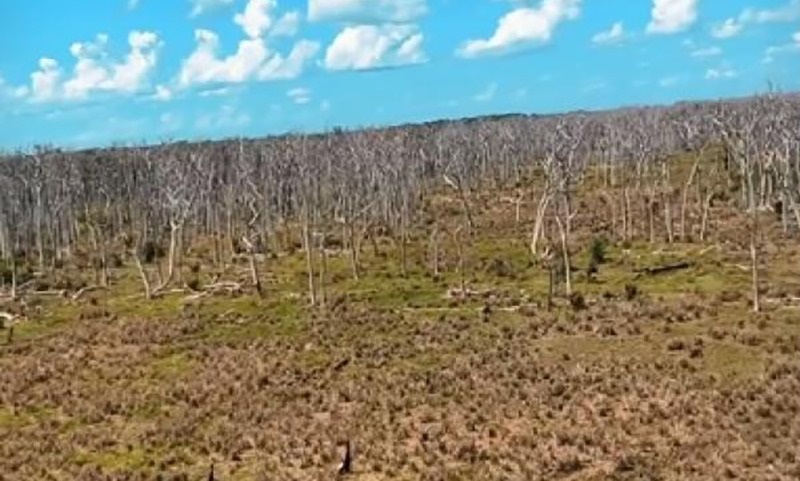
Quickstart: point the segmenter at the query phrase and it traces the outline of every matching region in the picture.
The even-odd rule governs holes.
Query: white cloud
[[[289,97],[295,104],[302,105],[309,103],[311,100],[311,96],[312,94],[310,90],[306,88],[293,88],[287,92],[287,97]]]
[[[76,60],[72,75],[61,84],[62,70],[55,60],[48,58],[42,58],[39,63],[39,70],[31,74],[31,100],[36,101],[44,101],[60,99],[86,99],[91,93],[102,92],[132,93],[143,90],[157,62],[157,55],[160,44],[157,34],[150,32],[131,31],[128,38],[130,50],[124,60],[116,62],[109,59],[106,50],[108,36],[100,33],[93,42],[75,42],[70,47],[70,52]]]
[[[729,79],[734,78],[738,76],[738,72],[737,72],[729,67],[722,67],[715,69],[713,68],[706,71],[705,77],[707,80],[724,79]]]
[[[167,87],[163,85],[157,85],[154,93],[152,97],[153,99],[163,101],[168,101],[172,99],[173,95],[171,90]]]
[[[258,80],[264,80],[291,79],[298,77],[302,72],[305,66],[317,53],[320,47],[318,43],[306,40],[301,40],[295,44],[287,58],[279,54],[275,54],[258,70]]]
[[[721,23],[712,27],[711,33],[713,37],[721,39],[731,38],[739,34],[744,26],[734,18],[730,18]]]
[[[234,22],[241,27],[246,34],[252,38],[260,38],[264,32],[271,27],[272,23],[271,10],[276,7],[276,0],[249,0],[243,12],[237,13],[234,17]]]
[[[697,21],[697,10],[698,0],[653,0],[653,6],[651,12],[651,20],[647,27],[647,32],[653,34],[667,34],[676,33],[685,30]]]
[[[697,58],[707,57],[718,56],[722,54],[722,49],[716,46],[711,46],[713,47],[701,48],[691,51],[691,56]]]
[[[800,0],[792,0],[786,5],[776,9],[768,9],[758,10],[750,8],[744,10],[740,15],[740,21],[744,23],[763,23],[792,22],[800,20]]]
[[[13,87],[7,84],[2,76],[0,76],[0,98],[22,98],[28,95],[29,91],[28,87],[26,86]]]
[[[407,23],[418,19],[427,13],[427,0],[308,0],[308,18],[312,21],[335,21],[365,24],[398,23]]]
[[[517,8],[500,18],[494,34],[489,39],[475,39],[464,42],[456,53],[463,58],[473,58],[485,55],[506,53],[548,43],[558,25],[564,21],[577,18],[580,13],[581,0],[542,0],[538,7],[534,8],[526,7]]]
[[[231,89],[228,87],[221,87],[217,88],[214,88],[201,91],[197,94],[201,97],[213,97],[224,96],[230,93]]]
[[[139,1],[140,0],[128,0],[127,5],[127,9],[129,10],[133,10],[138,7]]]
[[[331,103],[327,100],[323,100],[320,104],[320,111],[323,112],[328,112],[331,108]]]
[[[178,82],[182,88],[197,84],[220,83],[239,83],[254,79],[265,80],[294,78],[300,75],[307,62],[317,53],[319,47],[318,43],[302,40],[296,43],[288,57],[269,50],[261,38],[253,38],[240,41],[236,53],[223,58],[218,58],[219,37],[209,30],[196,30],[195,35],[197,45],[196,49],[183,63]]]
[[[475,101],[480,102],[487,102],[493,99],[497,92],[498,87],[497,83],[493,82],[487,86],[484,90],[480,92],[473,97]]]
[[[599,45],[609,45],[621,43],[625,38],[626,35],[624,31],[624,27],[622,22],[617,22],[612,25],[610,29],[606,31],[601,31],[592,37],[592,43]]]
[[[719,38],[730,38],[738,35],[747,24],[784,23],[795,22],[800,20],[800,0],[791,0],[785,5],[775,9],[761,9],[747,8],[741,12],[737,18],[728,18],[723,23],[713,26],[711,32],[712,36]]]
[[[800,31],[792,34],[792,42],[787,44],[770,46],[765,51],[764,57],[762,61],[766,64],[772,63],[774,61],[776,56],[791,53],[800,52]]]
[[[361,25],[346,27],[340,32],[327,49],[323,65],[330,70],[360,70],[416,64],[426,62],[427,58],[422,48],[424,36],[415,25],[396,25],[389,24],[381,26]]]
[[[134,31],[129,36],[129,44],[131,49],[124,63],[114,65],[112,78],[109,89],[130,92],[137,91],[157,64],[157,50],[160,45],[158,37],[155,33]]]
[[[240,41],[236,53],[224,58],[217,58],[217,52],[219,45],[219,38],[215,33],[208,30],[199,29],[195,31],[196,49],[183,63],[179,78],[179,83],[183,88],[195,84],[200,84],[216,82],[243,82],[253,77],[267,57],[268,53],[266,47],[261,39],[247,39]]]
[[[197,16],[212,10],[226,6],[232,5],[235,0],[189,0],[192,5],[192,9],[190,14],[192,17]]]
[[[300,12],[294,11],[285,14],[276,22],[270,32],[270,35],[275,37],[282,36],[290,37],[295,35],[298,31],[300,20]]]
[[[32,100],[37,101],[46,101],[54,99],[58,95],[59,83],[62,72],[56,60],[49,58],[41,58],[39,62],[39,70],[31,74],[31,88]]]
[[[307,62],[316,55],[319,49],[319,43],[303,40],[296,43],[287,57],[270,49],[265,41],[265,37],[295,35],[300,15],[292,11],[274,22],[273,12],[277,5],[276,0],[248,0],[244,11],[234,16],[234,23],[240,26],[247,37],[239,42],[235,53],[223,57],[219,56],[219,36],[210,30],[200,29],[195,31],[196,48],[183,62],[177,81],[178,85],[183,88],[198,84],[221,83],[239,83],[251,80],[266,80],[295,78],[301,74]]]

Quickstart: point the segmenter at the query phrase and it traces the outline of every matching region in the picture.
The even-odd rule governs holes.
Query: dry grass
[[[9,480],[202,479],[213,460],[219,480],[332,479],[347,438],[356,446],[353,479],[541,480],[724,479],[800,479],[800,397],[800,325],[797,308],[773,302],[761,316],[749,313],[746,296],[747,273],[735,267],[741,256],[737,249],[709,250],[691,245],[612,247],[595,281],[576,276],[576,288],[587,296],[588,309],[575,313],[561,297],[552,313],[543,308],[547,283],[544,271],[529,264],[522,235],[512,235],[509,218],[496,215],[494,228],[474,239],[469,250],[469,287],[476,294],[463,302],[446,294],[457,283],[451,246],[443,246],[445,274],[439,282],[424,273],[422,248],[411,249],[411,276],[402,278],[394,251],[384,258],[365,256],[364,279],[352,282],[344,254],[330,256],[330,307],[324,314],[309,309],[300,293],[304,284],[301,253],[272,261],[266,296],[218,296],[187,303],[177,294],[145,303],[137,294],[134,272],[118,270],[114,289],[74,302],[49,300],[29,310],[29,321],[18,325],[14,344],[0,346],[0,478]],[[775,293],[798,290],[800,253],[789,244],[770,247],[765,277]],[[694,262],[690,271],[636,280],[633,268],[686,257]],[[636,283],[642,294],[626,301],[625,284]],[[585,266],[587,255],[581,251],[574,262]]]

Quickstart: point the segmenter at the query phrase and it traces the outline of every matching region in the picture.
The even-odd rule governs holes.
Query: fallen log
[[[680,261],[682,262],[677,262],[659,266],[646,267],[638,269],[634,269],[634,273],[641,275],[655,275],[673,272],[679,270],[686,269],[691,267],[691,263],[686,261]]]
[[[70,297],[72,301],[76,301],[80,299],[84,295],[88,293],[99,291],[107,291],[109,287],[103,286],[87,286],[80,289],[74,294]]]
[[[4,327],[8,324],[12,324],[13,322],[16,318],[16,316],[10,313],[6,312],[0,312],[0,327],[6,328]]]

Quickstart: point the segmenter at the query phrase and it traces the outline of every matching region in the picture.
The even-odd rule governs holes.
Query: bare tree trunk
[[[711,201],[714,195],[713,189],[710,193],[708,193],[704,200],[702,211],[702,215],[701,226],[699,236],[700,242],[704,242],[707,230]]]
[[[556,215],[555,219],[559,229],[561,244],[564,266],[566,295],[569,297],[572,293],[571,270],[570,257],[568,245],[568,234],[562,221],[558,215]]]
[[[549,281],[548,286],[548,290],[547,305],[546,307],[548,312],[552,310],[553,304],[554,285],[555,281],[554,276],[555,278],[554,267],[552,260],[548,266]]]
[[[648,203],[647,215],[649,230],[649,241],[651,244],[655,243],[655,223],[654,216],[655,204],[653,201],[651,196],[649,196],[647,201]]]
[[[545,192],[540,199],[537,208],[536,216],[530,242],[530,251],[535,261],[538,257],[538,247],[544,222],[544,218],[552,196]]]
[[[258,265],[255,254],[254,249],[248,239],[246,243],[248,246],[247,250],[250,272],[251,276],[251,280],[253,283],[259,296],[263,296],[263,289],[258,269]]]
[[[138,253],[133,252],[133,256],[145,291],[145,298],[148,300],[152,299],[152,295],[151,286],[145,271],[139,258]]]
[[[458,257],[458,268],[460,292],[462,299],[467,297],[466,296],[465,262],[465,258],[464,249],[461,237],[462,233],[462,227],[458,227],[455,231],[454,236],[454,240],[456,244]]]
[[[434,279],[438,279],[440,275],[439,258],[438,230],[438,224],[434,224],[430,242],[432,247],[432,267]]]
[[[630,217],[631,208],[631,204],[629,192],[628,188],[624,186],[623,191],[623,225],[624,241],[630,241],[632,234],[632,229]]]
[[[401,230],[401,238],[400,242],[401,252],[401,274],[403,278],[408,277],[407,262],[407,234],[405,225],[404,221]]]
[[[178,240],[178,236],[182,227],[173,221],[170,228],[170,243],[168,255],[167,274],[166,278],[163,279],[155,290],[155,292],[159,292],[167,287],[171,283],[175,273],[176,256]]]
[[[754,312],[760,312],[761,308],[760,302],[759,281],[759,269],[757,240],[758,236],[758,216],[756,210],[753,208],[751,215],[751,223],[750,248],[752,272],[752,280],[753,308]]]
[[[686,225],[686,215],[689,191],[699,168],[702,152],[698,154],[683,190],[680,214],[680,236],[682,241],[686,242],[687,238]]]
[[[319,287],[319,305],[322,310],[326,310],[326,292],[325,287],[327,272],[327,255],[325,247],[325,236],[323,232],[319,237],[320,265],[318,285]]]
[[[12,301],[17,299],[17,263],[15,254],[12,251],[11,258],[11,299]]]
[[[303,237],[306,253],[306,260],[308,281],[309,297],[310,304],[312,307],[317,305],[317,299],[314,274],[313,255],[313,247],[308,222],[307,219],[303,226]]]
[[[668,243],[671,244],[674,242],[673,223],[671,209],[671,201],[669,193],[665,193],[663,197],[664,201],[664,220]]]
[[[521,207],[524,195],[521,191],[515,200],[515,233],[519,234],[519,230],[521,221]]]
[[[355,235],[355,229],[351,222],[348,226],[348,232],[349,242],[348,240],[350,255],[350,260],[352,273],[354,281],[358,281],[360,278],[359,261],[358,256],[359,244],[356,240]]]

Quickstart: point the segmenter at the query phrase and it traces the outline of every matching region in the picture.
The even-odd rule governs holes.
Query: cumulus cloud
[[[277,53],[271,56],[258,71],[258,80],[264,80],[291,79],[298,77],[302,72],[307,64],[317,53],[320,47],[317,42],[302,40],[295,44],[288,56],[285,57]]]
[[[194,17],[215,9],[223,7],[232,5],[235,0],[189,0],[192,6],[192,9],[190,15]]]
[[[300,19],[300,12],[294,11],[285,14],[276,22],[270,31],[270,35],[275,37],[284,36],[290,37],[296,35],[299,27]]]
[[[651,19],[647,27],[647,32],[653,34],[668,34],[680,32],[685,30],[697,21],[697,12],[698,0],[653,0],[653,6],[651,12]]]
[[[548,43],[559,24],[566,20],[576,19],[580,13],[581,0],[542,0],[538,7],[521,7],[514,10],[501,17],[493,35],[487,39],[475,39],[466,41],[456,52],[458,56],[465,58],[473,58],[486,55],[506,53]]]
[[[28,87],[26,86],[13,87],[7,84],[2,76],[0,76],[0,98],[21,98],[27,96],[29,91]]]
[[[592,37],[592,43],[599,45],[609,45],[618,44],[625,40],[626,35],[624,29],[623,22],[615,22],[609,30],[599,32]]]
[[[424,36],[415,25],[397,25],[387,24],[382,26],[368,25],[360,25],[347,27],[338,34],[326,51],[324,66],[330,70],[363,70],[416,64],[426,62],[427,58],[422,48]]]
[[[106,50],[109,36],[102,34],[97,35],[94,41],[73,43],[69,49],[71,54],[76,60],[72,75],[62,82],[63,71],[56,60],[46,57],[39,60],[39,69],[31,75],[30,99],[37,102],[62,99],[71,100],[86,99],[91,93],[102,92],[133,93],[141,90],[147,85],[149,77],[156,65],[158,56],[158,50],[161,44],[157,35],[153,32],[133,31],[128,36],[129,52],[123,60],[118,61],[110,60]]]
[[[243,12],[234,15],[234,22],[241,27],[247,37],[239,42],[235,53],[222,57],[219,52],[220,43],[218,35],[211,30],[199,29],[195,31],[196,49],[183,61],[177,81],[179,87],[184,88],[199,84],[222,83],[239,83],[252,80],[288,79],[299,76],[308,62],[315,56],[319,49],[319,44],[305,40],[297,41],[287,57],[270,49],[265,41],[265,37],[293,35],[296,31],[298,16],[291,13],[285,15],[275,22],[274,18],[275,0],[249,0]]]
[[[295,88],[288,91],[287,95],[295,104],[302,105],[309,103],[311,100],[311,96],[312,94],[310,90],[306,88]]]
[[[313,22],[329,21],[349,22],[363,24],[402,23],[410,23],[427,14],[427,0],[309,0],[308,7],[308,18]]]
[[[243,12],[237,13],[234,17],[234,23],[240,26],[245,33],[252,38],[260,38],[264,32],[271,27],[273,21],[270,11],[276,7],[276,0],[249,0]]]
[[[734,37],[740,33],[746,25],[751,24],[780,23],[786,23],[800,21],[800,0],[790,0],[786,5],[773,9],[764,9],[746,8],[735,18],[729,18],[724,21],[713,26],[710,33],[715,37],[721,39]]]
[[[31,74],[31,92],[32,100],[37,101],[46,101],[54,99],[58,94],[60,80],[62,73],[57,61],[53,59],[44,57],[39,60],[39,70]]]
[[[247,39],[240,41],[236,53],[223,58],[218,58],[219,38],[215,33],[209,30],[199,29],[195,31],[196,49],[183,63],[179,78],[180,86],[187,87],[193,84],[199,84],[215,82],[242,82],[252,77],[267,57],[267,51],[266,47],[261,39]]]

